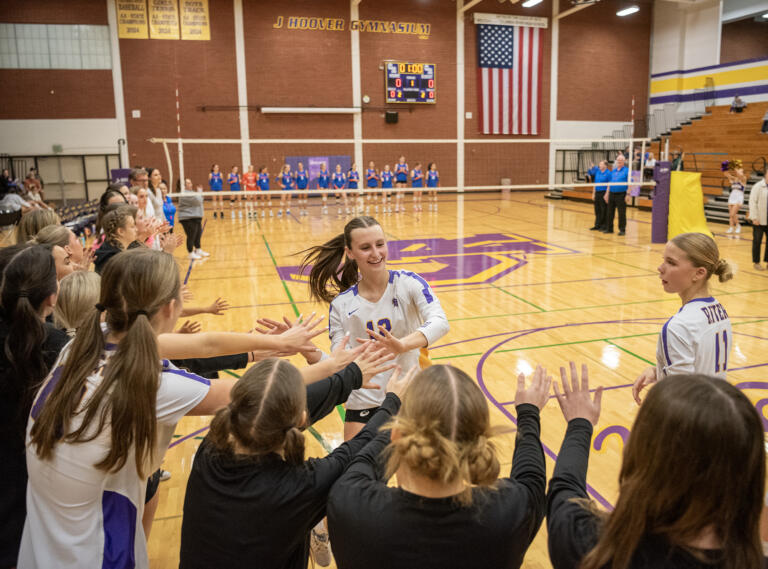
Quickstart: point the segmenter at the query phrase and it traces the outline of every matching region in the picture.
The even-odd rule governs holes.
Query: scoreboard
[[[386,89],[386,103],[436,103],[436,64],[421,63],[387,62],[385,67]]]

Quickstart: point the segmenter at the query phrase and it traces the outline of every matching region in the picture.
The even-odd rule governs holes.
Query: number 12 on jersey
[[[391,332],[392,328],[390,320],[387,318],[383,318],[378,320],[375,328],[373,321],[367,321],[366,326],[368,329],[377,333],[380,333],[378,329],[379,326],[383,326],[386,330]]]
[[[727,370],[728,346],[728,342],[727,331],[723,331],[715,335],[715,373]],[[721,363],[721,353],[722,355],[722,366]]]

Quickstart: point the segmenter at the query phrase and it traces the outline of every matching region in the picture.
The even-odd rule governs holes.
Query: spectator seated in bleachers
[[[734,99],[731,104],[730,108],[729,113],[741,113],[747,107],[747,103],[742,100],[738,95],[735,95]]]

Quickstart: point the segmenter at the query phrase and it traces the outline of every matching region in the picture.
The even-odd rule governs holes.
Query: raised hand
[[[403,374],[402,370],[399,366],[395,366],[395,370],[389,380],[387,386],[387,392],[395,393],[401,400],[411,381],[418,371],[418,366],[415,365],[409,369],[407,373]]]
[[[315,351],[318,349],[310,342],[313,338],[327,331],[327,327],[315,331],[315,329],[323,318],[323,316],[317,316],[314,311],[307,320],[303,322],[303,315],[300,315],[298,319],[292,324],[291,328],[279,335],[279,338],[283,341],[283,346],[286,351],[291,350],[294,352]]]
[[[392,361],[392,355],[384,348],[378,348],[374,342],[369,341],[366,345],[358,347],[358,351],[362,348],[361,352],[354,360],[360,369],[363,377],[362,388],[367,389],[380,389],[379,385],[369,382],[373,377],[379,374],[391,370],[397,366]]]
[[[284,316],[282,323],[268,318],[263,318],[257,319],[258,326],[253,329],[253,331],[263,334],[280,334],[288,330],[293,325],[288,318]]]
[[[657,380],[656,371],[656,367],[648,367],[643,372],[634,382],[632,390],[633,397],[639,406],[642,402],[640,396],[640,392],[646,387],[656,382]]]
[[[224,310],[225,311],[231,307],[226,300],[219,297],[212,304],[206,308],[206,312],[210,314],[217,315],[222,315]]]
[[[182,325],[175,333],[188,334],[192,334],[200,332],[202,328],[199,322],[191,321],[185,321]]]
[[[590,395],[588,377],[588,370],[586,364],[582,364],[580,381],[575,362],[570,361],[569,365],[571,378],[569,383],[565,368],[561,367],[560,371],[563,393],[559,390],[557,382],[554,383],[554,391],[562,412],[567,422],[577,418],[584,418],[596,425],[600,416],[603,387],[597,387],[593,400]]]
[[[519,373],[517,391],[515,397],[515,404],[533,404],[541,410],[546,404],[548,400],[552,381],[552,377],[547,375],[546,369],[538,364],[532,376],[530,385],[526,387],[525,376],[523,373]]]
[[[369,329],[365,329],[371,339],[378,341],[380,345],[385,347],[388,351],[394,355],[398,355],[406,351],[405,346],[402,341],[394,336],[383,326],[378,326],[379,333]],[[357,338],[357,342],[362,344],[369,341]]]

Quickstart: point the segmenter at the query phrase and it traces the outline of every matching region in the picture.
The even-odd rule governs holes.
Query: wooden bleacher
[[[743,163],[745,172],[749,179],[753,162],[758,161],[761,168],[764,163],[760,159],[768,158],[768,135],[760,133],[762,118],[768,109],[768,102],[750,103],[742,113],[729,113],[730,105],[707,107],[707,114],[686,124],[651,144],[649,150],[659,159],[668,138],[671,161],[673,152],[680,148],[685,152],[684,167],[686,171],[701,172],[703,193],[713,197],[723,195],[723,190],[727,188],[721,168],[721,163],[726,160],[740,159]],[[562,189],[562,198],[591,201],[591,188]],[[635,199],[635,206],[651,208],[652,202],[647,196],[641,196]]]

